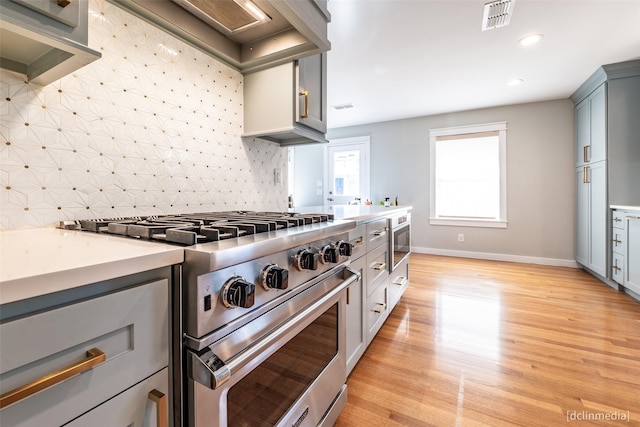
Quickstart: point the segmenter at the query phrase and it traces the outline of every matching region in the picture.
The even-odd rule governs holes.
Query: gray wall
[[[329,139],[371,135],[371,194],[374,202],[386,196],[398,196],[400,205],[413,205],[412,245],[415,251],[565,265],[574,265],[574,202],[575,198],[574,157],[574,114],[573,105],[569,99],[483,109],[334,129],[329,130]],[[507,120],[507,209],[508,227],[503,229],[448,226],[430,226],[429,221],[429,129],[487,123]],[[465,241],[461,244],[457,240],[458,233],[464,233]]]
[[[324,145],[320,144],[313,144],[309,145],[294,146],[294,207],[301,207],[322,206],[324,201],[324,197],[322,192],[324,188]],[[319,190],[322,194],[316,194]],[[317,185],[319,181],[322,185]]]

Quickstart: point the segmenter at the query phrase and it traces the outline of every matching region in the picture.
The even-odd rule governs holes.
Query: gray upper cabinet
[[[327,27],[330,17],[325,0],[254,0],[250,2],[237,0],[221,1],[181,0],[108,0],[118,5],[244,73],[251,72],[292,61],[305,56],[327,51],[331,48],[327,35]]]
[[[283,145],[290,145],[326,142],[325,135],[327,127],[326,118],[326,54],[322,53],[253,73],[244,76],[244,137],[257,137],[277,142]]]
[[[27,81],[38,84],[46,85],[100,58],[101,53],[88,48],[88,1],[26,0],[0,0],[0,67],[24,75]]]

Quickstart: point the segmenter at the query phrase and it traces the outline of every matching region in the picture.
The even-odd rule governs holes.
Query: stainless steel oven
[[[187,412],[193,417],[188,424],[198,426],[332,426],[346,401],[346,355],[345,320],[346,288],[360,277],[357,272],[339,265],[296,291],[296,295],[199,351],[188,351],[187,362],[189,403],[193,405]]]
[[[388,218],[388,227],[391,233],[390,242],[390,255],[391,261],[389,267],[389,271],[391,272],[405,260],[409,255],[411,251],[411,229],[411,213],[407,212],[399,215],[395,215]]]

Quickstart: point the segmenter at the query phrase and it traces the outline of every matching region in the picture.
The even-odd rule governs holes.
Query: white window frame
[[[430,145],[430,225],[436,225],[457,226],[503,228],[507,228],[507,175],[506,152],[506,138],[507,122],[496,122],[493,123],[463,126],[445,128],[431,129],[429,133]],[[436,216],[436,145],[438,136],[449,136],[488,132],[495,132],[498,131],[499,145],[500,191],[500,201],[499,218],[495,220],[464,218],[453,218],[449,217],[443,218]]]
[[[371,137],[368,135],[360,136],[336,139],[330,140],[329,144],[324,144],[324,175],[326,183],[324,186],[324,206],[327,207],[331,205],[328,201],[330,188],[332,188],[332,184],[329,180],[329,147],[339,147],[351,145],[362,145],[362,151],[365,157],[363,169],[364,182],[361,183],[362,187],[362,194],[361,198],[365,198],[359,203],[364,204],[366,200],[371,200],[370,189],[370,141]]]

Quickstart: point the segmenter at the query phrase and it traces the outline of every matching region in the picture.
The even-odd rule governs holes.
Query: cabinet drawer
[[[164,369],[154,375],[97,407],[65,426],[72,427],[83,427],[90,426],[94,427],[123,426],[133,427],[154,426],[161,426],[158,422],[158,410],[164,411],[162,415],[168,416],[168,367]],[[165,398],[159,401],[149,394],[155,391],[160,392]],[[158,405],[162,405],[159,409]]]
[[[624,285],[624,255],[617,253],[613,253],[612,260],[612,279],[619,284]]]
[[[387,219],[383,218],[366,224],[367,242],[367,251],[369,252],[375,248],[383,244],[388,244],[388,238]]]
[[[360,257],[366,253],[366,226],[363,224],[357,227],[356,229],[349,232],[349,241],[352,245],[352,254],[351,259],[356,259]]]
[[[369,295],[388,278],[388,253],[389,251],[387,245],[382,245],[370,252],[366,255],[367,269],[366,267],[367,287],[367,295]]]
[[[624,229],[612,228],[612,249],[614,253],[618,253],[625,256],[626,248],[626,233]]]
[[[3,394],[68,367],[86,361],[90,349],[98,349],[106,354],[106,360],[64,381],[56,382],[43,391],[24,398],[9,406],[4,407],[0,415],[3,427],[26,426],[62,425],[162,369],[168,365],[168,321],[168,279],[163,279],[151,283],[26,317],[0,325],[0,390]]]
[[[400,299],[402,295],[408,286],[409,282],[409,267],[408,260],[405,260],[391,273],[388,284],[389,290],[389,300],[390,310],[394,310],[393,309]]]
[[[625,225],[625,217],[624,212],[614,210],[612,214],[612,226],[615,230],[616,228],[620,229],[624,229]]]
[[[367,342],[369,344],[384,322],[388,313],[388,301],[387,286],[381,286],[371,295],[367,299],[366,315],[367,333]]]

